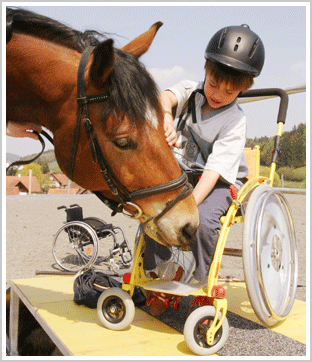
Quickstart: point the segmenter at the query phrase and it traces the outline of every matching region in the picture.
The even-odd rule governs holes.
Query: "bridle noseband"
[[[78,107],[77,118],[68,169],[68,178],[72,179],[74,163],[78,140],[81,119],[83,115],[83,122],[89,143],[93,161],[94,163],[98,162],[104,179],[112,193],[118,200],[118,202],[104,197],[100,191],[93,191],[105,204],[113,210],[113,215],[120,212],[131,218],[143,218],[143,222],[157,221],[181,200],[188,196],[192,191],[192,186],[188,183],[188,179],[186,173],[182,172],[181,176],[171,181],[162,184],[141,189],[131,192],[120,182],[107,162],[103,154],[89,117],[88,104],[96,102],[104,102],[109,98],[109,94],[86,95],[84,79],[85,69],[89,58],[92,52],[95,47],[91,46],[85,49],[81,57],[78,69],[77,90],[77,95]],[[171,191],[181,187],[183,188],[174,200],[168,201],[163,211],[154,218],[144,214],[138,205],[132,202],[136,200]],[[123,210],[126,205],[134,207],[137,211],[135,215],[129,214]]]

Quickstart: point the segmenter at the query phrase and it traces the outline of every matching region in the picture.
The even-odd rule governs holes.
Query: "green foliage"
[[[294,168],[298,168],[306,165],[306,125],[301,123],[298,127],[294,126],[293,130],[291,132],[287,132],[283,133],[283,135],[281,143],[281,147],[282,151],[279,160],[279,166],[281,167],[288,166]]]
[[[283,132],[281,139],[281,152],[279,155],[277,162],[277,167],[282,168],[280,167],[300,168],[306,166],[306,124],[301,123],[297,126],[294,126],[292,131],[288,132]],[[272,150],[274,146],[274,137],[269,138],[267,137],[260,137],[262,138],[247,139],[246,143],[246,147],[253,147],[256,145],[260,145],[260,164],[264,166],[270,166],[272,158]]]
[[[46,161],[42,162],[39,158],[37,162],[41,167],[41,169],[43,174],[47,174],[50,171],[48,163]]]
[[[260,169],[260,175],[269,178],[270,174],[270,168],[268,167],[261,166]],[[274,179],[273,186],[276,187],[280,187],[281,185],[281,181],[280,177],[276,171],[274,175]]]
[[[273,138],[269,138],[265,143],[260,146],[260,164],[263,165],[270,166],[272,158],[272,150],[274,147],[274,140]]]
[[[306,167],[297,168],[297,169],[292,168],[288,167],[282,167],[278,169],[277,172],[280,176],[283,175],[284,180],[290,181],[301,182],[305,180],[306,176]]]
[[[54,150],[49,150],[45,152],[34,162],[44,165],[47,164],[48,167],[44,166],[43,173],[46,173],[50,171],[53,172],[61,172],[61,171],[58,164],[57,163],[55,156]],[[22,160],[27,160],[32,158],[36,156],[37,155],[33,154],[22,158]]]
[[[305,181],[301,182],[289,181],[284,181],[284,187],[287,188],[288,188],[305,189],[306,187],[306,183]]]
[[[40,186],[43,193],[48,193],[49,187],[50,189],[50,184],[49,175],[45,174],[42,179],[42,184]]]
[[[27,176],[29,175],[29,171],[31,168],[32,172],[32,176],[36,176],[39,183],[39,178],[43,177],[42,176],[42,173],[41,166],[37,163],[34,162],[24,166],[22,170],[19,172],[21,176]]]
[[[47,192],[47,191],[49,187],[47,187],[47,181],[49,181],[43,174],[41,165],[39,163],[35,162],[29,164],[24,166],[22,170],[19,172],[21,176],[27,176],[29,175],[29,171],[31,168],[32,172],[32,176],[35,176],[37,179],[38,183],[40,187],[43,192]]]
[[[303,180],[307,179],[306,178],[306,166],[302,167],[296,169],[297,176],[301,178]]]
[[[9,168],[7,172],[6,173],[7,176],[15,176],[17,173],[17,167],[12,166],[14,167]]]
[[[53,161],[49,163],[49,168],[51,172],[55,172],[57,173],[61,172],[60,168],[56,160]]]

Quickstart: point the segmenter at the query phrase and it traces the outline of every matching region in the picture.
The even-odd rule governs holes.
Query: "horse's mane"
[[[104,121],[113,111],[120,122],[126,114],[132,122],[139,126],[144,124],[148,108],[158,109],[159,105],[157,99],[158,90],[156,84],[143,65],[132,54],[115,49],[115,66],[108,79],[109,87],[108,91],[110,95],[108,99],[108,104],[104,111],[103,119]],[[95,31],[89,30],[82,32],[73,29],[57,21],[24,9],[16,8],[7,8],[5,17],[13,19],[12,26],[13,32],[15,31],[32,35],[57,43],[64,45],[81,53],[88,46],[94,46],[99,45],[100,41],[107,38],[104,34]]]
[[[89,45],[95,45],[99,43],[99,39],[95,36],[104,37],[104,35],[94,31],[86,31],[83,33],[73,29],[59,22],[49,18],[24,9],[18,8],[15,9],[11,8],[6,8],[6,18],[13,18],[13,31],[17,31],[22,33],[29,34],[67,46],[81,52]]]

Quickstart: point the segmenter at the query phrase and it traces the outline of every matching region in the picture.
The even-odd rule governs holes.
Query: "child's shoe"
[[[150,296],[150,312],[153,316],[157,316],[163,313],[167,307],[166,304],[166,298],[170,297],[170,295],[161,293],[155,293],[155,295],[151,296],[150,295],[147,299],[148,301]],[[173,281],[179,281],[183,278],[184,272],[184,270],[180,266],[177,270],[173,279]],[[149,292],[152,293],[154,292]]]

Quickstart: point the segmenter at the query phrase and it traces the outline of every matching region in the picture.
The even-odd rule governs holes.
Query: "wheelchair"
[[[267,327],[271,327],[283,321],[290,312],[295,298],[298,274],[298,262],[295,232],[289,206],[285,198],[278,190],[273,188],[273,184],[283,125],[285,121],[288,98],[287,93],[279,89],[264,89],[246,92],[243,96],[249,97],[258,96],[277,96],[281,98],[277,122],[278,126],[272,158],[270,177],[260,176],[260,151],[258,145],[253,149],[245,149],[246,158],[253,154],[254,165],[249,165],[253,172],[239,191],[231,186],[232,203],[226,214],[221,217],[221,228],[207,283],[197,284],[189,283],[195,264],[191,251],[172,248],[172,263],[181,266],[184,271],[184,278],[179,282],[171,279],[153,278],[148,275],[143,268],[143,261],[145,241],[142,229],[139,227],[135,242],[134,260],[131,274],[124,274],[122,289],[111,288],[103,292],[99,299],[97,309],[98,316],[102,324],[109,329],[120,330],[130,325],[134,317],[135,308],[131,298],[135,286],[139,286],[144,292],[148,293],[147,304],[153,298],[161,298],[167,308],[172,307],[178,310],[180,303],[180,298],[186,296],[194,296],[199,307],[192,311],[186,320],[184,327],[184,335],[186,343],[192,352],[199,355],[210,355],[219,351],[228,340],[229,326],[226,316],[227,310],[227,300],[225,296],[225,288],[218,284],[219,269],[221,264],[222,255],[242,255],[246,287],[251,304],[259,320]],[[243,222],[243,242],[242,249],[226,249],[225,244],[231,225]],[[191,173],[190,180],[195,185],[199,174]]]
[[[63,205],[58,207],[57,210],[65,209],[66,215],[66,221],[62,227],[58,230],[54,238],[52,248],[53,256],[57,264],[66,271],[75,272],[82,270],[101,263],[109,263],[108,267],[112,270],[117,270],[121,267],[126,268],[130,267],[130,263],[132,260],[132,254],[124,230],[120,227],[109,224],[99,218],[93,217],[83,218],[83,208],[77,204],[73,204],[68,208]],[[100,239],[104,239],[103,243],[99,243]]]

